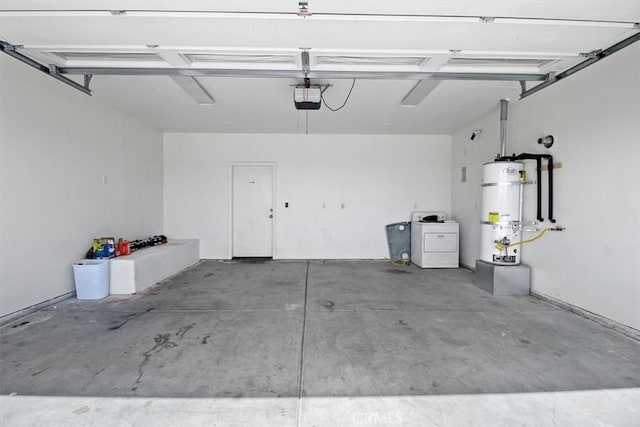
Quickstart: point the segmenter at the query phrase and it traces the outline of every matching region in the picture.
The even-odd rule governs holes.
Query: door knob
[[[271,214],[270,213],[269,218],[273,218],[273,215]]]

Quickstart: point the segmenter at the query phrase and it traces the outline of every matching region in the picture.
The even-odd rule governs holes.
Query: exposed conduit
[[[507,124],[508,102],[507,98],[500,101],[500,156],[501,158],[506,156],[507,149],[506,148],[506,128]]]

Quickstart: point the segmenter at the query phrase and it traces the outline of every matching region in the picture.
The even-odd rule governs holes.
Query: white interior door
[[[273,165],[233,165],[232,170],[232,257],[273,257]]]

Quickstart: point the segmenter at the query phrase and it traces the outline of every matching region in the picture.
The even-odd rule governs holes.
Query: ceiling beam
[[[401,101],[401,105],[406,106],[416,106],[424,100],[443,80],[420,80]]]
[[[183,56],[176,52],[156,49],[151,52],[155,53],[168,63],[175,67],[190,67],[191,63],[183,57]]]
[[[214,105],[215,101],[213,97],[195,77],[183,76],[169,76],[172,80],[200,105]]]

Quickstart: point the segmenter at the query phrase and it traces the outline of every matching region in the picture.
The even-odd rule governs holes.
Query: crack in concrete
[[[16,324],[10,327],[15,328],[16,328],[24,326],[30,323],[29,321],[23,321],[23,322]]]
[[[34,377],[48,370],[49,369],[51,369],[51,367],[48,367],[32,374],[33,378]]]
[[[136,313],[130,316],[129,318],[117,325],[109,328],[109,330],[117,330],[130,321],[141,316],[146,313],[147,313],[153,310],[153,308],[150,308],[142,312]]]
[[[180,337],[177,339],[182,340],[184,336],[184,335],[196,325],[196,323],[192,323],[192,324],[185,326],[181,327],[176,333],[176,336]]]
[[[167,333],[168,334],[159,334],[154,338],[155,344],[152,348],[143,353],[144,357],[138,368],[138,376],[136,379],[135,384],[139,384],[144,374],[144,368],[149,362],[153,354],[156,354],[167,348],[174,348],[179,345],[170,340],[171,334]],[[187,332],[197,324],[192,322],[192,324],[185,326],[179,328],[175,335],[178,336],[178,340],[182,340]],[[132,390],[136,390],[138,388],[133,386]],[[144,314],[143,312],[138,315]],[[151,310],[150,308],[147,312]]]
[[[144,374],[144,368],[150,360],[153,353],[155,352],[156,354],[163,350],[167,348],[173,348],[178,345],[170,340],[171,333],[166,334],[159,334],[154,338],[155,344],[152,348],[143,353],[144,359],[140,364],[138,368],[138,376],[136,379],[135,384],[139,384]],[[133,386],[132,390],[136,390],[138,388]]]

